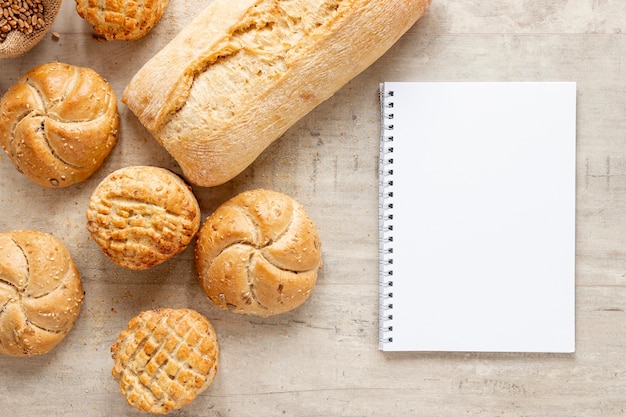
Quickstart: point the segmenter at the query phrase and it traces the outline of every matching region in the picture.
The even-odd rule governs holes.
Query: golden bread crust
[[[122,0],[97,2],[92,0],[76,0],[76,9],[79,15],[90,23],[97,34],[101,35],[107,40],[135,40],[144,36],[158,23],[167,7],[169,0]]]
[[[39,185],[49,188],[66,187],[83,181],[89,177],[99,168],[111,151],[117,140],[119,121],[116,96],[107,81],[92,69],[61,63],[47,63],[34,68],[23,75],[0,99],[0,144],[20,172]]]
[[[307,300],[316,283],[318,270],[321,266],[321,243],[314,223],[308,216],[301,204],[285,194],[269,190],[259,189],[244,192],[225,202],[207,218],[198,235],[195,250],[195,261],[201,285],[211,300],[220,307],[236,312],[266,317],[287,312],[299,306]]]
[[[84,297],[80,275],[69,251],[58,239],[51,235],[36,231],[21,230],[0,233],[0,353],[13,356],[28,356],[46,353],[54,348],[67,334],[72,328],[79,315]]]
[[[209,320],[194,310],[166,308],[146,311],[130,320],[127,329],[123,330],[111,348],[114,364],[112,373],[128,403],[139,410],[159,414],[163,414],[179,409],[188,404],[211,385],[217,374],[219,363],[219,346],[217,336],[214,328]]]
[[[86,214],[87,220],[87,228],[94,240],[108,257],[119,266],[134,270],[144,270],[162,263],[184,250],[195,236],[200,226],[201,212],[197,201],[191,189],[182,179],[172,172],[162,168],[150,166],[133,166],[119,169],[107,176],[93,191]]]
[[[122,100],[156,139],[177,161],[188,181],[201,186],[215,186],[229,181],[251,164],[269,145],[306,114],[369,66],[393,45],[425,12],[431,0],[237,0],[215,0],[135,74],[123,93]]]

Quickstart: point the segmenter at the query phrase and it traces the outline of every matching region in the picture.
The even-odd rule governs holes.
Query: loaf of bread
[[[87,228],[93,239],[113,262],[122,267],[133,270],[144,270],[162,263],[184,250],[195,236],[200,226],[201,214],[199,205],[190,187],[178,176],[167,169],[151,166],[132,166],[119,169],[108,175],[94,190],[90,198],[86,214],[87,220]]]
[[[125,0],[96,2],[92,0],[76,0],[77,13],[92,25],[96,33],[103,36],[107,40],[135,40],[144,36],[158,23],[167,7],[169,0]]]
[[[83,291],[80,275],[69,251],[58,239],[49,234],[28,230],[20,230],[0,233],[0,308],[0,353],[13,356],[29,356],[47,353],[61,342],[72,328],[79,315],[83,300]]]
[[[181,408],[188,404],[211,385],[217,375],[219,363],[219,346],[215,329],[207,318],[194,310],[166,308],[146,311],[130,320],[127,329],[123,330],[111,348],[114,364],[112,373],[128,403],[139,410],[156,414],[164,414]]]
[[[209,297],[216,305],[233,312],[266,317],[288,312],[304,303],[309,297],[316,283],[318,271],[321,266],[321,243],[315,226],[301,204],[285,194],[268,190],[259,189],[244,192],[223,203],[207,218],[198,235],[195,250],[195,261],[201,285]]]
[[[41,186],[50,188],[65,187],[85,180],[99,168],[117,141],[119,119],[116,97],[108,82],[92,69],[54,62],[38,66],[21,76],[0,100],[0,144],[19,171]]]
[[[180,165],[186,178],[199,186],[215,186],[230,180],[252,163],[264,149],[297,121],[370,65],[393,45],[424,13],[431,0],[215,0],[159,52],[137,72],[125,90],[122,99],[147,129]]]

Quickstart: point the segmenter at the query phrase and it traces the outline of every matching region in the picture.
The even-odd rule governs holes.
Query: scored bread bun
[[[28,356],[42,354],[50,351],[69,333],[78,317],[84,297],[80,275],[68,249],[54,236],[42,232],[27,230],[0,232],[0,311],[0,353],[13,356]]]
[[[132,166],[119,169],[110,174],[96,187],[91,196],[86,214],[87,220],[87,228],[93,239],[113,262],[122,267],[133,270],[143,270],[159,265],[184,250],[195,236],[200,226],[201,218],[200,207],[190,187],[178,176],[167,169],[151,166]]]
[[[94,31],[108,40],[136,40],[146,35],[160,20],[168,5],[169,0],[151,0],[147,1],[125,0],[95,2],[91,0],[76,0],[76,9],[78,14],[93,26]]]
[[[166,308],[146,311],[131,319],[126,329],[122,331],[111,348],[112,357],[114,361],[112,372],[114,378],[120,385],[120,390],[129,404],[141,411],[157,414],[164,414],[181,408],[188,404],[211,385],[217,375],[219,363],[219,345],[215,330],[211,322],[201,314],[191,309],[179,309]]]
[[[38,66],[21,76],[0,100],[0,144],[17,169],[34,182],[46,188],[60,188],[84,181],[100,167],[117,141],[119,119],[116,96],[109,83],[92,69],[54,62]]]
[[[217,305],[230,311],[264,317],[285,313],[303,304],[309,297],[316,283],[318,271],[321,266],[321,243],[315,226],[301,204],[285,194],[268,190],[259,189],[244,192],[223,203],[206,220],[198,234],[195,251],[195,262],[201,285],[210,299]]]

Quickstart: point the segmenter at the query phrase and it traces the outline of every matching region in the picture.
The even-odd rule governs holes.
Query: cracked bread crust
[[[327,99],[386,52],[424,13],[432,0],[215,0],[136,73],[124,91],[121,99],[154,137],[177,161],[188,181],[201,186],[216,186],[229,181],[251,164],[271,143],[316,106]]]
[[[78,14],[92,25],[96,33],[103,36],[107,40],[136,40],[146,35],[160,20],[168,5],[169,0],[122,0],[116,1],[94,0],[76,0],[76,9]]]
[[[113,262],[122,267],[133,270],[144,270],[162,263],[184,250],[195,236],[200,226],[201,218],[200,207],[190,187],[179,177],[167,169],[151,166],[133,166],[118,169],[105,178],[92,193],[86,215],[87,219],[87,228],[93,239]]]
[[[130,404],[139,410],[159,414],[164,414],[179,409],[188,404],[211,385],[217,374],[219,362],[219,346],[215,330],[208,319],[194,310],[166,308],[146,311],[131,319],[127,329],[123,330],[111,348],[114,365],[111,373],[120,386],[120,390]]]
[[[294,309],[306,301],[314,288],[321,263],[321,243],[315,226],[301,204],[285,194],[268,190],[259,189],[244,192],[225,202],[207,218],[198,235],[195,250],[195,262],[202,288],[216,305],[233,312],[266,317],[284,313]]]
[[[99,168],[111,151],[117,140],[119,121],[116,96],[107,81],[92,69],[54,62],[35,67],[20,77],[0,100],[0,144],[17,169],[34,182],[45,188],[62,188],[84,181]]]
[[[0,233],[0,353],[13,356],[27,356],[43,354],[53,349],[67,334],[72,328],[79,315],[84,297],[80,275],[68,249],[54,236],[37,231],[24,230]]]

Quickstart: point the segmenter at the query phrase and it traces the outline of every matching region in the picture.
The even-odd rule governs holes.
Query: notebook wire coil
[[[379,308],[379,349],[385,344],[393,341],[393,228],[393,195],[394,191],[393,176],[393,152],[394,138],[393,134],[394,128],[393,121],[394,117],[393,108],[393,91],[385,91],[381,86],[380,99],[381,113],[381,130],[379,174],[379,294],[380,303]]]

